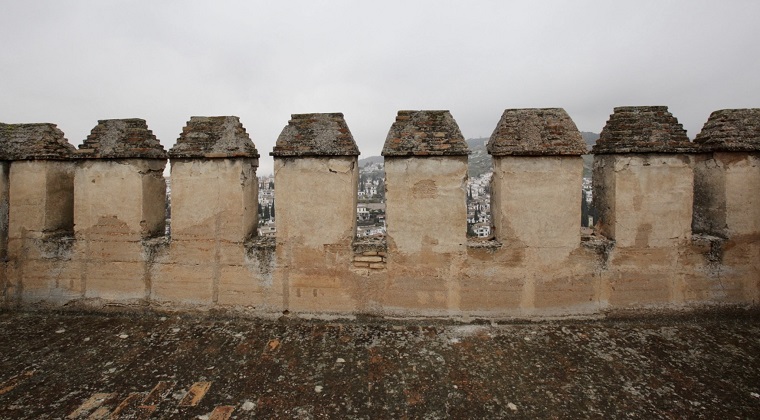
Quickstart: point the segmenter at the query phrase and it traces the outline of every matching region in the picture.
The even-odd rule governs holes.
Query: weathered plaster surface
[[[50,233],[60,231],[71,231],[73,224],[73,204],[72,189],[74,173],[72,163],[63,161],[16,161],[11,164],[9,175],[10,183],[9,194],[10,198],[9,217],[9,239],[22,238],[29,235],[38,237],[45,233]]]
[[[254,235],[257,224],[257,192],[258,184],[256,176],[257,159],[245,158],[227,158],[223,159],[173,159],[171,168],[172,198],[171,241],[166,252],[158,257],[152,273],[152,298],[162,301],[172,301],[195,304],[232,304],[255,306],[259,305],[262,288],[255,276],[255,272],[247,268],[244,256],[243,242]]]
[[[386,201],[387,238],[389,246],[388,271],[380,297],[382,305],[392,311],[456,311],[460,304],[460,286],[457,273],[462,267],[466,253],[466,199],[465,185],[467,170],[466,156],[436,156],[421,158],[386,158],[385,164],[386,178]]]
[[[258,184],[256,176],[257,159],[215,159],[203,160],[188,160],[172,161],[171,170],[172,192],[172,238],[176,240],[191,239],[218,239],[241,242],[255,233],[257,222],[257,204]]]
[[[581,196],[578,192],[582,181],[583,162],[579,156],[515,157],[494,158],[494,174],[492,180],[492,215],[497,239],[505,244],[544,248],[554,248],[558,247],[575,248],[580,244],[580,232],[577,221],[580,220]]]
[[[126,160],[84,160],[79,163],[75,180],[75,217],[76,233],[90,237],[106,236],[117,232],[121,235],[127,235],[134,240],[163,234],[165,222],[165,182],[162,175],[166,162],[161,160],[124,159]]]
[[[465,186],[467,174],[467,156],[416,158],[386,158],[385,164],[386,180],[386,217],[389,241],[394,244],[393,250],[403,254],[414,254],[428,248],[431,252],[458,252],[464,249],[466,238],[466,195]]]
[[[594,182],[599,184],[595,201],[600,209],[601,232],[610,239],[615,240],[618,247],[673,246],[689,241],[691,234],[693,191],[693,171],[690,155],[654,154],[626,154],[595,156]]]
[[[5,297],[9,302],[31,301],[39,299],[60,303],[80,296],[81,286],[78,276],[67,261],[71,259],[71,238],[73,226],[73,190],[74,166],[71,162],[63,161],[28,160],[11,162],[8,174],[8,222],[7,261],[5,275]]]
[[[75,200],[75,233],[77,240],[75,246],[74,263],[78,264],[83,280],[86,285],[85,297],[111,300],[144,300],[150,293],[151,284],[142,241],[154,237],[163,235],[165,222],[165,182],[162,175],[166,161],[157,159],[125,159],[99,160],[87,159],[79,162],[76,170],[74,196]]]
[[[283,233],[277,238],[298,238],[299,245],[314,248],[326,243],[344,243],[352,239],[355,231],[356,195],[352,193],[357,189],[358,179],[358,166],[356,157],[331,157],[279,158],[275,159],[274,171],[276,190],[275,209],[278,231]]]
[[[318,311],[320,307],[331,307],[340,312],[357,310],[359,299],[353,274],[348,269],[352,263],[351,243],[355,234],[358,179],[358,165],[356,156],[326,156],[322,157],[275,158],[274,170],[276,190],[275,209],[277,228],[276,264],[278,269],[274,273],[275,287],[281,287],[284,307],[289,310]]]

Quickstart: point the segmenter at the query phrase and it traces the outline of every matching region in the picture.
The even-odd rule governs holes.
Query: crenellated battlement
[[[494,159],[491,191],[494,237],[483,242],[466,238],[467,143],[449,111],[399,111],[384,144],[387,234],[383,240],[356,240],[356,217],[359,149],[342,114],[295,114],[287,123],[273,148],[277,225],[275,239],[256,237],[259,152],[237,116],[191,117],[173,147],[166,152],[143,119],[101,120],[77,149],[54,124],[0,124],[0,304],[7,307],[43,304],[128,305],[186,309],[221,308],[255,314],[296,313],[476,317],[533,317],[593,314],[611,310],[759,303],[760,290],[760,109],[715,110],[693,143],[667,107],[616,107],[593,150],[594,203],[600,217],[592,235],[581,236],[580,223],[584,141],[569,115],[559,108],[505,110],[486,148]],[[171,171],[171,231],[165,230],[166,186],[163,173],[168,161]]]

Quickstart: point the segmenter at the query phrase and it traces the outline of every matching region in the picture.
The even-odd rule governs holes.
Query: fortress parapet
[[[84,296],[88,298],[138,300],[148,298],[151,292],[151,274],[145,258],[144,240],[164,235],[166,186],[163,176],[167,154],[144,119],[100,119],[85,141],[79,146],[75,176],[74,203],[75,234],[77,239],[74,260],[79,263],[79,270],[87,275]]]
[[[187,122],[175,144],[169,151],[171,166],[171,231],[170,258],[163,258],[156,268],[157,274],[154,284],[154,298],[161,301],[176,301],[193,304],[238,304],[241,296],[254,295],[260,292],[256,282],[245,280],[251,277],[244,258],[243,243],[256,235],[258,217],[257,210],[258,183],[256,175],[259,153],[246,130],[237,116],[216,116],[212,117],[194,116]]]
[[[79,279],[49,278],[48,270],[56,264],[48,260],[46,256],[62,254],[69,255],[74,225],[74,204],[73,200],[74,178],[74,165],[70,160],[77,150],[67,142],[62,131],[54,124],[0,124],[0,236],[0,253],[3,263],[2,279],[5,301],[18,302],[22,293],[27,295],[44,297],[60,295],[65,299],[77,297],[78,293],[70,293],[68,285],[72,282],[79,291]],[[63,243],[59,252],[58,242]]]
[[[760,202],[757,197],[760,192],[760,131],[760,108],[753,109],[727,109],[713,112],[694,142],[702,153],[697,158],[695,181],[694,231],[722,238],[731,238],[750,237],[760,234]]]
[[[491,207],[496,239],[503,245],[501,252],[527,263],[513,269],[525,281],[520,296],[520,306],[529,312],[536,308],[562,306],[590,300],[593,295],[593,283],[585,281],[571,280],[565,275],[567,262],[574,258],[570,255],[580,249],[581,239],[577,221],[581,218],[581,190],[583,171],[582,154],[586,153],[586,145],[577,127],[565,110],[560,108],[508,109],[504,111],[487,145],[488,152],[493,156],[492,199]]]
[[[694,294],[693,300],[700,301],[717,297],[728,302],[760,301],[760,251],[757,246],[760,241],[760,108],[748,109],[726,109],[713,112],[694,142],[702,153],[695,155],[694,192],[694,215],[692,225],[693,233],[702,238],[702,242],[710,246],[711,266],[711,276],[707,281],[698,276],[692,276],[696,284],[702,285],[700,292]],[[757,280],[753,283],[742,280],[753,276]],[[719,286],[714,279],[720,279]]]
[[[439,110],[423,111],[400,111],[390,129],[382,151],[385,161],[386,210],[389,274],[381,298],[384,305],[390,308],[425,308],[446,313],[458,310],[460,302],[456,267],[462,264],[466,255],[466,220],[467,216],[466,201],[467,157],[470,152],[459,127],[449,111]]]
[[[275,210],[277,227],[276,248],[276,265],[275,284],[282,289],[283,309],[299,311],[319,311],[326,306],[336,311],[357,311],[363,291],[356,287],[348,268],[353,263],[351,245],[356,231],[356,214],[359,173],[358,160],[359,151],[342,113],[323,113],[319,114],[294,114],[283,129],[271,154],[274,158],[275,197]]]
[[[758,304],[760,297],[760,205],[760,108],[714,111],[693,143],[665,106],[616,107],[594,148],[593,187],[598,221],[591,234],[580,235],[583,139],[571,118],[561,108],[505,109],[486,147],[493,158],[492,196],[493,236],[482,240],[467,239],[467,143],[449,111],[398,111],[384,143],[387,235],[383,238],[356,239],[359,151],[342,113],[293,115],[270,152],[274,159],[276,237],[257,237],[257,172],[259,153],[237,116],[191,117],[168,154],[142,119],[101,120],[77,151],[53,124],[0,124],[0,304],[5,307],[44,305],[126,306],[138,308],[222,310],[270,316],[285,313],[329,315],[440,316],[470,319],[604,314],[608,311]],[[166,201],[164,170],[168,158],[171,164],[171,204]]]

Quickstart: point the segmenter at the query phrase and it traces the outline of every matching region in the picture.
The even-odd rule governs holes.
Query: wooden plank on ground
[[[187,393],[180,402],[178,406],[196,406],[201,400],[205,395],[210,387],[212,382],[197,382],[193,384]]]

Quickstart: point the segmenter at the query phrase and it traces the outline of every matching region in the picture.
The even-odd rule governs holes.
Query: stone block
[[[108,262],[143,262],[145,258],[143,244],[139,241],[100,240],[88,240],[86,245],[81,243],[77,245],[80,250],[78,258],[84,258],[89,261]],[[109,239],[117,239],[113,237]]]
[[[169,262],[184,265],[212,265],[215,261],[215,242],[211,240],[172,240],[170,244],[169,253]]]
[[[618,272],[604,275],[604,281],[608,286],[608,302],[611,307],[616,308],[632,308],[670,304],[671,300],[671,293],[673,278],[670,272],[665,275],[653,275],[653,273],[629,272]]]
[[[685,302],[702,304],[706,303],[729,302],[741,302],[737,298],[742,295],[743,287],[734,281],[727,281],[721,277],[718,271],[711,275],[708,273],[704,272],[702,273],[690,273],[684,276],[682,287],[682,294]]]
[[[167,301],[184,304],[190,304],[209,305],[213,303],[214,283],[213,267],[206,265],[178,264],[156,264],[152,281],[152,298],[160,303]]]
[[[89,298],[98,298],[115,301],[121,301],[146,298],[148,296],[149,286],[146,282],[146,267],[143,262],[93,261],[88,261],[85,266],[86,290],[85,296]]]
[[[534,297],[533,302],[536,309],[543,310],[570,313],[583,307],[588,311],[592,311],[598,309],[598,287],[597,289],[598,278],[590,277],[568,277],[540,276],[535,280],[534,287]]]
[[[314,288],[343,288],[345,283],[349,283],[346,279],[342,279],[335,275],[336,273],[325,270],[320,270],[313,268],[303,268],[303,269],[290,273],[289,279],[291,288],[301,288],[305,289]]]
[[[355,296],[346,287],[342,287],[341,283],[329,278],[329,276],[322,276],[310,275],[308,279],[298,276],[292,279],[289,289],[288,304],[288,309],[292,311],[315,312],[354,312],[359,308],[359,304]]]
[[[347,313],[356,312],[360,307],[356,299],[346,290],[342,288],[313,286],[305,287],[291,286],[288,301],[288,310],[299,312],[323,312],[321,313],[340,312]]]
[[[610,266],[615,269],[655,273],[666,275],[676,269],[680,257],[681,259],[680,248],[615,248],[612,252],[610,262]]]
[[[518,309],[520,307],[522,292],[524,284],[524,279],[520,278],[511,278],[506,276],[502,278],[475,278],[467,277],[460,280],[460,308],[462,311],[475,312],[500,312]]]
[[[21,273],[24,277],[19,279],[24,292],[24,297],[31,297],[55,301],[60,303],[83,296],[84,286],[81,273],[76,265],[68,261],[64,261],[48,259],[27,259],[22,264]]]
[[[223,266],[220,271],[220,276],[218,286],[218,299],[217,303],[221,305],[234,305],[258,308],[265,302],[263,295],[268,294],[271,290],[271,280],[268,284],[248,269],[248,268],[240,266]]]

